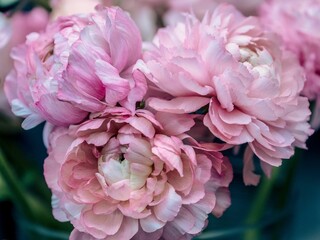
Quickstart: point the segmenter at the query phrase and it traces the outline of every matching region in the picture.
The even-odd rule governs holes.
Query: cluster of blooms
[[[190,239],[201,232],[206,226],[209,213],[219,217],[232,204],[228,188],[233,176],[232,166],[222,151],[245,144],[243,175],[245,184],[258,184],[260,178],[254,171],[253,156],[259,157],[262,170],[269,176],[273,167],[281,165],[282,160],[293,156],[295,147],[305,148],[306,139],[313,133],[308,122],[310,115],[308,98],[301,95],[302,91],[307,96],[310,92],[308,83],[304,88],[305,78],[304,68],[311,71],[307,75],[308,79],[317,74],[316,57],[312,58],[312,72],[309,58],[299,62],[290,44],[285,48],[277,36],[267,30],[257,17],[244,17],[233,5],[222,4],[216,7],[199,20],[198,15],[185,13],[175,24],[159,29],[151,42],[147,42],[143,51],[140,30],[127,12],[117,7],[97,6],[95,12],[61,17],[51,22],[42,33],[30,33],[25,43],[13,49],[11,54],[14,66],[6,78],[4,89],[15,114],[25,118],[22,125],[27,130],[45,121],[44,139],[48,148],[48,155],[44,165],[44,175],[53,194],[52,203],[54,217],[61,221],[70,221],[75,228],[69,239],[168,239]],[[138,4],[157,5],[159,1],[142,1]],[[177,4],[183,1],[162,1],[168,4]],[[104,1],[105,6],[112,1]]]

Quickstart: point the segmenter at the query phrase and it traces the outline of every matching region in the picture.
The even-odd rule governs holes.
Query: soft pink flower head
[[[48,14],[44,9],[40,8],[35,8],[28,13],[17,12],[10,18],[1,13],[0,14],[0,111],[7,115],[12,116],[9,105],[6,99],[5,95],[3,91],[3,85],[5,77],[10,71],[12,67],[12,60],[10,57],[10,52],[13,47],[24,42],[27,34],[34,31],[41,31],[45,28],[47,24],[49,19]]]
[[[26,117],[22,127],[28,129],[45,120],[55,125],[62,126],[81,122],[89,113],[101,111],[107,107],[112,107],[119,104],[133,111],[135,110],[135,103],[141,100],[146,90],[145,80],[138,71],[133,71],[133,66],[141,55],[141,38],[137,27],[127,14],[118,8],[107,8],[99,7],[96,13],[85,15],[77,15],[61,18],[49,25],[43,34],[32,33],[28,37],[26,43],[14,49],[12,53],[15,68],[11,72],[6,80],[5,90],[12,107],[14,113],[19,116]]]
[[[158,88],[161,94],[149,99],[148,104],[155,110],[176,113],[193,113],[203,107],[209,109],[204,118],[204,123],[215,136],[229,144],[238,145],[248,143],[251,149],[262,161],[262,166],[266,173],[270,173],[270,166],[279,166],[282,159],[290,158],[293,154],[295,146],[304,147],[306,139],[312,132],[308,123],[310,113],[307,99],[299,96],[305,81],[304,74],[297,61],[292,54],[286,51],[282,52],[274,36],[263,31],[256,18],[252,17],[247,18],[230,5],[221,5],[211,14],[207,14],[201,22],[192,16],[186,16],[185,22],[180,23],[173,27],[160,29],[148,51],[144,55],[144,62],[140,62],[139,67],[146,75],[152,84]],[[245,182],[257,184],[257,179],[250,178],[245,173]]]
[[[127,110],[115,108],[97,118],[89,120],[79,125],[68,128],[59,127],[54,130],[50,136],[49,157],[45,160],[44,171],[46,180],[53,193],[53,211],[56,218],[61,221],[71,221],[75,228],[70,238],[75,239],[135,239],[139,240],[174,239],[188,239],[201,232],[206,225],[207,215],[212,212],[219,217],[230,204],[228,186],[232,178],[232,171],[230,163],[218,152],[203,152],[183,143],[179,136],[190,129],[194,123],[190,117],[181,118],[176,121],[172,114],[159,115],[155,117],[149,112],[145,110],[137,110],[135,117]]]
[[[320,33],[318,30],[320,22],[320,1],[316,0],[307,0],[303,1],[295,0],[288,1],[282,0],[268,0],[261,6],[260,17],[264,25],[269,29],[279,34],[283,39],[285,47],[293,52],[298,56],[300,63],[304,68],[306,72],[307,80],[303,92],[303,94],[311,100],[317,100],[319,105],[317,109],[318,115],[320,112]],[[320,123],[320,114],[317,120],[319,127]]]

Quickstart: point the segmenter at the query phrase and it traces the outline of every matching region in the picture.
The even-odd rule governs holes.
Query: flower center
[[[115,153],[117,154],[109,154],[101,156],[98,161],[99,171],[104,177],[107,184],[110,185],[130,178],[130,174],[129,163],[124,157],[125,156],[121,153],[119,154]]]
[[[99,173],[103,176],[105,181],[108,186],[111,186],[115,184],[123,184],[128,186],[132,191],[137,190],[144,186],[148,177],[152,171],[152,166],[147,165],[143,164],[144,158],[143,156],[135,153],[131,153],[127,154],[128,148],[123,146],[119,147],[115,150],[109,151],[101,156],[98,161],[98,167]]]

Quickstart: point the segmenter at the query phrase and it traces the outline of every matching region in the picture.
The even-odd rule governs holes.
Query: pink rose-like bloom
[[[261,6],[260,17],[264,25],[269,29],[279,34],[283,38],[285,47],[295,53],[299,59],[306,72],[307,80],[303,92],[303,94],[311,100],[317,100],[317,107],[315,113],[313,125],[315,127],[319,127],[320,123],[320,33],[318,30],[320,22],[320,1],[316,0],[308,0],[302,1],[294,0],[290,1],[280,0],[268,0]]]
[[[310,112],[308,108],[309,104],[307,98],[299,96],[305,81],[304,74],[297,60],[289,52],[281,51],[274,36],[263,31],[256,18],[252,17],[247,18],[230,5],[221,5],[211,14],[207,14],[201,22],[192,16],[187,17],[184,23],[162,29],[158,33],[149,49],[144,55],[144,62],[139,62],[139,67],[162,94],[149,99],[148,105],[157,110],[174,113],[193,113],[203,107],[208,107],[208,112],[204,117],[204,123],[215,136],[229,144],[238,145],[248,143],[251,150],[262,160],[261,164],[264,171],[269,175],[271,166],[279,166],[282,159],[290,158],[293,154],[295,146],[304,148],[306,139],[312,132],[308,123]],[[254,165],[246,158],[244,179],[247,184],[257,184],[258,177],[250,173]]]
[[[191,128],[194,123],[192,119],[188,117],[177,119],[166,114],[159,115],[155,118],[151,113],[145,110],[137,110],[135,117],[128,110],[120,109],[112,109],[110,113],[105,113],[97,118],[88,120],[80,125],[73,125],[68,128],[58,127],[51,133],[50,138],[49,157],[45,160],[44,171],[46,180],[53,193],[53,199],[52,203],[54,215],[60,221],[71,221],[75,228],[69,239],[95,239],[118,240],[135,239],[139,240],[174,239],[188,239],[201,232],[206,225],[207,215],[212,212],[219,217],[230,204],[230,198],[228,186],[232,178],[232,170],[229,162],[220,152],[201,152],[188,145],[184,144],[180,136]]]
[[[33,33],[28,35],[26,43],[14,49],[12,53],[15,67],[7,77],[5,85],[6,93],[15,114],[26,118],[22,126],[28,130],[45,120],[54,125],[63,126],[81,122],[89,113],[101,111],[107,107],[113,107],[118,103],[134,112],[136,102],[141,100],[146,90],[145,80],[138,71],[133,71],[133,66],[141,55],[141,38],[137,27],[127,14],[118,8],[105,8],[99,7],[96,13],[85,15],[75,15],[68,17],[62,17],[48,26],[45,32],[41,34]]]
[[[36,8],[31,11],[27,13],[18,12],[9,18],[0,12],[0,110],[7,115],[12,115],[11,111],[3,90],[3,85],[5,77],[10,71],[12,67],[12,60],[10,57],[10,52],[13,47],[19,44],[24,42],[27,34],[34,31],[39,31],[44,30],[49,20],[48,13],[44,9],[40,8]]]

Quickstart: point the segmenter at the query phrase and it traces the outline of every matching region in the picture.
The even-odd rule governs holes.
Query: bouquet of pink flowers
[[[260,8],[258,16],[244,16],[235,6],[215,1],[155,1],[139,0],[133,4],[128,1],[84,1],[83,6],[77,1],[51,1],[51,19],[40,31],[28,34],[24,43],[11,47],[12,68],[4,81],[4,91],[14,114],[24,118],[22,128],[30,129],[45,121],[43,140],[49,153],[44,162],[44,174],[46,182],[52,193],[52,209],[54,218],[62,222],[69,221],[74,227],[69,239],[103,239],[107,240],[146,239],[190,239],[200,234],[206,228],[209,214],[220,217],[232,202],[229,189],[233,176],[233,166],[229,160],[228,149],[239,153],[243,161],[243,180],[246,185],[258,185],[260,177],[256,169],[260,167],[265,175],[270,177],[273,169],[294,155],[296,147],[306,149],[306,139],[311,135],[309,101],[317,100],[312,123],[316,129],[320,122],[320,55],[319,32],[313,31],[315,25],[320,23],[319,15],[306,6],[314,3],[314,9],[320,9],[319,2],[311,0],[300,3],[301,7],[286,1],[266,1]],[[5,46],[10,38],[9,32],[15,29],[1,21],[0,47]],[[2,21],[12,21],[9,15],[0,15]],[[247,9],[246,14],[251,14],[255,9]],[[259,167],[254,162],[254,158],[259,159]]]

